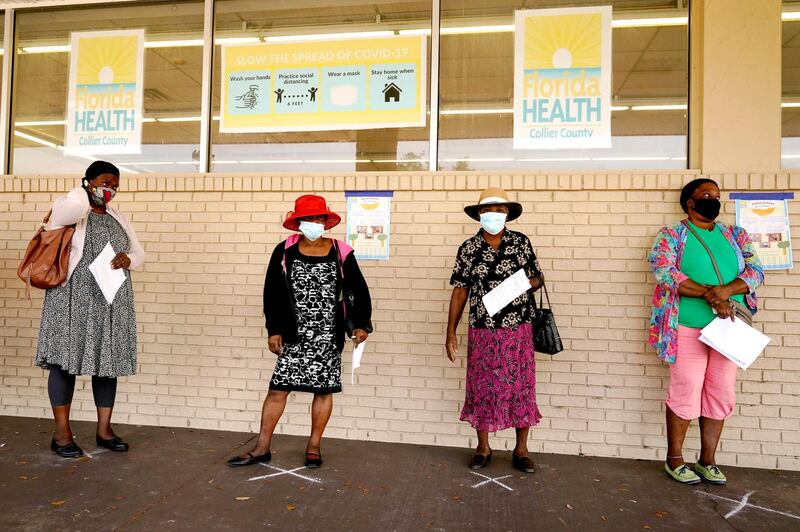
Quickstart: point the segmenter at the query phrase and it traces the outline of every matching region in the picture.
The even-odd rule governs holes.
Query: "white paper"
[[[530,282],[523,269],[521,269],[506,279],[499,285],[483,296],[482,300],[488,312],[489,316],[492,316],[522,294],[531,288]]]
[[[112,304],[116,293],[125,281],[126,277],[124,269],[112,269],[111,262],[116,255],[109,242],[94,261],[90,264],[89,268],[109,305]]]
[[[711,323],[701,330],[700,340],[721,353],[742,369],[747,369],[756,359],[769,343],[771,339],[739,319],[733,321],[728,318],[715,318]]]
[[[361,360],[364,349],[367,341],[363,341],[353,348],[353,354],[352,362],[351,379],[351,384],[355,384],[355,370],[360,367]]]

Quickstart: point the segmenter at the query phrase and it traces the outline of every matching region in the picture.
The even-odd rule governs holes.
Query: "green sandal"
[[[672,470],[665,461],[665,470],[669,476],[678,482],[689,485],[696,484],[701,482],[701,478],[691,470],[687,464],[683,464]]]
[[[726,477],[714,463],[707,466],[703,466],[699,463],[695,463],[693,469],[705,481],[711,484],[718,485],[725,485],[727,481]]]

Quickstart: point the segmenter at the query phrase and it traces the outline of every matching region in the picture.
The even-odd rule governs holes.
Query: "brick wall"
[[[538,396],[544,419],[532,433],[532,451],[652,459],[665,458],[664,400],[669,370],[645,344],[653,284],[645,255],[658,226],[679,219],[678,191],[696,172],[674,174],[552,175],[414,174],[364,174],[329,177],[280,175],[255,177],[178,175],[124,178],[115,204],[130,216],[148,253],[146,264],[134,276],[139,335],[139,375],[121,380],[115,416],[117,422],[257,432],[260,407],[276,357],[267,351],[261,311],[261,283],[270,251],[286,234],[279,223],[297,195],[313,191],[326,195],[334,209],[344,214],[344,190],[394,189],[391,261],[361,263],[373,295],[376,332],[370,338],[356,385],[349,385],[350,355],[344,352],[345,393],[337,395],[326,436],[466,447],[476,445],[473,429],[458,420],[464,389],[466,324],[460,325],[462,356],[452,366],[443,350],[451,266],[458,245],[478,228],[460,210],[489,185],[506,187],[524,206],[525,214],[510,226],[529,235],[549,280],[552,300],[567,350],[555,357],[538,355]],[[768,272],[756,324],[774,339],[763,357],[747,372],[739,372],[736,414],[728,421],[718,456],[722,464],[800,470],[800,273]],[[0,178],[0,414],[50,417],[45,373],[32,365],[43,295],[35,290],[33,302],[26,302],[15,270],[24,247],[52,199],[78,183],[78,178]],[[716,176],[725,193],[740,190],[791,190],[800,195],[800,173],[791,174]],[[307,434],[310,426],[308,394],[292,394],[278,433]],[[95,419],[88,379],[80,379],[73,409],[74,419]],[[494,434],[491,444],[498,449],[513,447],[513,430]],[[791,203],[797,260],[800,206]],[[699,449],[698,431],[692,426],[686,449]],[[733,202],[725,201],[723,220],[733,221]],[[333,231],[342,237],[343,224]]]

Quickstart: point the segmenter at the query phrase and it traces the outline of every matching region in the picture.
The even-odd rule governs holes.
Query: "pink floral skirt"
[[[527,323],[515,328],[481,329],[470,328],[468,332],[468,358],[465,400],[460,419],[468,422],[478,431],[494,432],[508,428],[522,428],[534,426],[540,421],[541,415],[537,405],[535,389],[536,383],[534,350],[531,324]]]

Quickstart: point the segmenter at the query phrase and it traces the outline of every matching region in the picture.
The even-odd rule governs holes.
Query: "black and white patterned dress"
[[[125,270],[126,280],[116,294],[112,305],[108,304],[91,272],[89,267],[109,241],[115,253],[130,251],[130,241],[124,229],[111,215],[89,212],[83,254],[67,284],[49,289],[45,293],[35,364],[46,369],[57,366],[73,375],[93,375],[103,377],[115,377],[135,374],[137,344],[135,311],[130,271]]]
[[[298,253],[292,262],[290,287],[294,298],[298,337],[298,343],[284,343],[283,352],[279,357],[270,384],[270,389],[285,391],[302,391],[323,394],[341,392],[341,354],[337,349],[335,337],[335,317],[337,269],[335,250],[332,246],[331,252],[325,257],[308,256]]]

